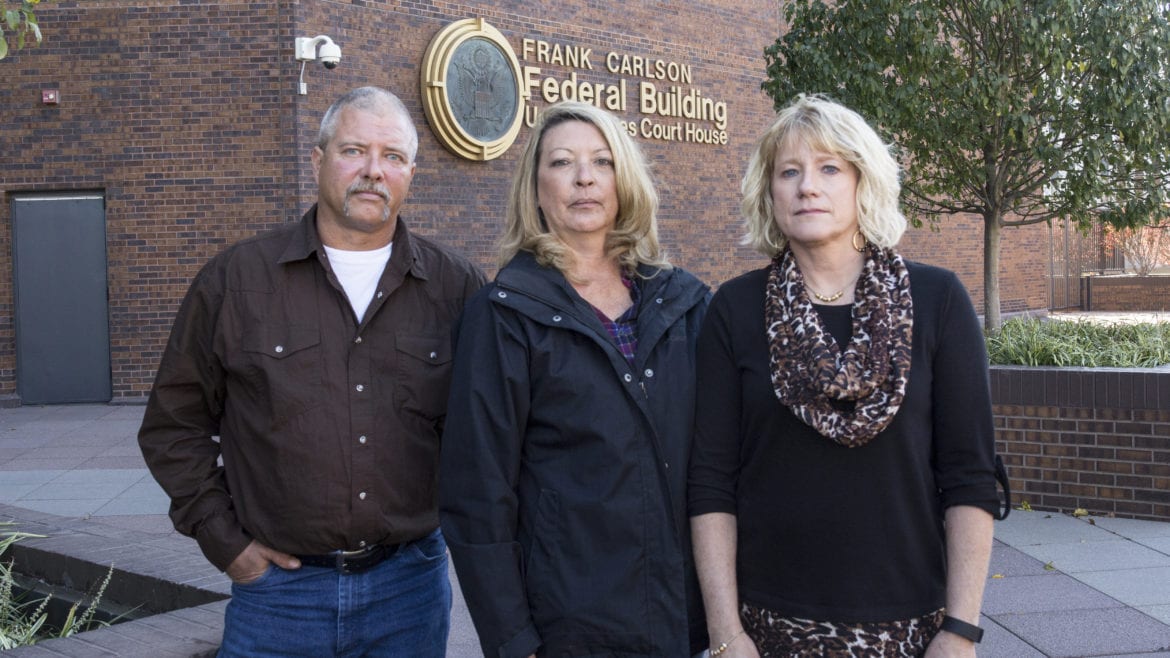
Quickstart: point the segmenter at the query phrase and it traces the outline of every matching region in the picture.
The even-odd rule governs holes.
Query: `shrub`
[[[987,335],[987,345],[991,363],[997,365],[1055,366],[1077,367],[1156,367],[1170,364],[1170,323],[1114,324],[1100,324],[1083,321],[1060,321],[1016,318],[1005,321],[1000,329]]]

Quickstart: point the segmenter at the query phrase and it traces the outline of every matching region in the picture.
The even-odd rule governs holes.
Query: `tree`
[[[10,48],[9,39],[15,39],[14,43],[16,51],[22,49],[25,45],[27,37],[31,35],[37,44],[41,43],[42,37],[33,9],[41,0],[21,0],[20,9],[8,9],[8,0],[3,0],[1,5],[4,10],[3,20],[0,20],[0,59],[4,59],[9,53]]]
[[[1126,266],[1139,276],[1148,276],[1157,267],[1170,263],[1170,224],[1118,228],[1111,230],[1106,237],[1106,244],[1118,246],[1125,258]]]
[[[838,0],[834,5],[815,0],[787,0],[783,15],[791,29],[766,50],[767,80],[762,86],[780,107],[800,93],[824,93],[862,113],[895,143],[904,167],[903,204],[915,224],[953,214],[980,214],[984,224],[985,327],[992,330],[1000,325],[998,272],[1002,228],[1068,218],[1083,228],[1100,221],[1117,226],[1137,226],[1164,218],[1170,177],[1170,84],[1166,70],[1170,49],[1167,5],[1161,0]]]

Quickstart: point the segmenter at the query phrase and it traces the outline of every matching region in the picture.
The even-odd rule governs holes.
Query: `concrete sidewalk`
[[[1170,656],[1170,523],[1104,518],[1078,519],[1057,514],[1014,510],[1006,521],[996,522],[996,539],[983,610],[986,634],[978,655],[993,658],[1120,656]],[[41,519],[80,520],[107,528],[120,536],[141,536],[143,543],[165,543],[198,559],[200,554],[194,542],[175,534],[166,515],[168,500],[146,469],[134,439],[144,410],[143,406],[65,405],[0,409],[0,503]],[[469,658],[482,655],[457,585],[448,657]]]

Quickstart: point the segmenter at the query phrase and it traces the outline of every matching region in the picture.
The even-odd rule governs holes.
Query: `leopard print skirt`
[[[796,657],[807,658],[836,657],[867,658],[915,658],[923,655],[928,645],[938,631],[944,615],[944,609],[913,619],[879,622],[844,623],[820,621],[781,616],[766,609],[743,603],[741,607],[741,617],[746,633],[755,643],[761,657],[784,658]]]

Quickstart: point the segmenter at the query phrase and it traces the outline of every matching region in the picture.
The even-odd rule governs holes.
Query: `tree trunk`
[[[1000,214],[990,209],[984,217],[985,224],[984,239],[984,328],[989,331],[998,329],[1001,325],[999,275],[1000,265],[1001,219]]]

